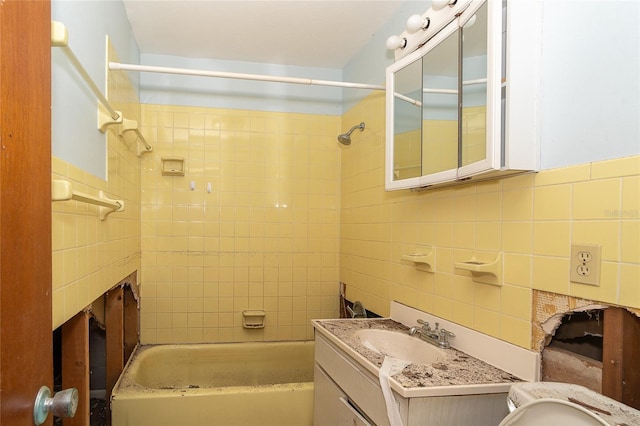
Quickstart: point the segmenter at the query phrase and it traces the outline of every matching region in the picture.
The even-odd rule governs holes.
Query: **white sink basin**
[[[375,329],[364,329],[356,332],[356,335],[364,346],[369,349],[382,354],[413,363],[422,364],[431,364],[445,360],[445,352],[442,350],[416,337],[401,333],[392,331]]]

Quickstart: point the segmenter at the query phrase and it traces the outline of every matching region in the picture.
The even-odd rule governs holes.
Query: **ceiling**
[[[314,67],[343,68],[352,57],[371,40],[374,35],[400,7],[404,0],[239,0],[124,0],[125,9],[141,53],[179,56]],[[382,34],[383,40],[388,35]]]

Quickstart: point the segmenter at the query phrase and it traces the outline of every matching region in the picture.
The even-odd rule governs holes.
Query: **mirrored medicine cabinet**
[[[504,126],[505,105],[507,100],[506,69],[504,58],[506,40],[503,15],[506,11],[506,2],[493,0],[483,1],[470,0],[468,7],[419,48],[388,67],[386,73],[386,110],[387,118],[385,188],[389,190],[426,187],[535,169],[535,155],[519,152],[517,147],[507,147]],[[515,159],[526,158],[524,163]],[[513,160],[508,156],[514,154]]]

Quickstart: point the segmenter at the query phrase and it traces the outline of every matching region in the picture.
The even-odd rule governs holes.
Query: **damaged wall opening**
[[[578,384],[640,410],[640,309],[614,306],[587,299],[535,290],[533,294],[533,311],[532,348],[541,352],[542,364],[541,380]]]
[[[99,297],[83,310],[68,320],[53,332],[54,350],[54,391],[76,387],[79,395],[78,406],[75,417],[63,419],[55,418],[53,425],[78,426],[107,426],[110,422],[109,402],[111,391],[131,354],[139,341],[139,312],[136,271]]]
[[[570,312],[563,316],[560,323],[551,339],[550,343],[542,350],[542,380],[579,384],[598,392],[602,392],[603,327],[603,309],[595,309],[586,311]]]
[[[563,317],[561,323],[551,341],[549,347],[562,349],[591,358],[598,361],[602,361],[603,339],[603,309],[569,313]]]

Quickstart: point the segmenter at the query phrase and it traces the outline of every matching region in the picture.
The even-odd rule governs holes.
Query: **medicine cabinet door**
[[[460,18],[462,45],[461,125],[460,146],[461,153],[458,179],[493,170],[499,170],[503,165],[504,139],[501,124],[502,103],[501,98],[502,64],[502,10],[500,2],[486,2],[482,3],[472,3]]]
[[[387,131],[391,130],[393,143],[386,148],[391,150],[391,156],[387,155],[387,159],[391,158],[391,169],[388,177],[394,185],[394,189],[406,188],[419,185],[419,178],[422,174],[422,131],[421,127],[422,117],[422,58],[417,58],[399,67],[391,76],[393,86],[391,104],[393,111],[393,122],[387,126]]]
[[[459,128],[458,121],[458,49],[458,27],[455,20],[439,33],[426,45],[387,68],[387,81],[386,106],[387,132],[385,176],[385,189],[391,190],[420,187],[447,181],[455,180],[458,163]]]
[[[434,40],[434,47],[423,58],[422,132],[422,173],[421,186],[438,183],[455,179],[459,161],[459,97],[458,92],[459,70],[459,33],[453,25],[454,31],[443,32],[440,40]]]

